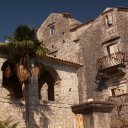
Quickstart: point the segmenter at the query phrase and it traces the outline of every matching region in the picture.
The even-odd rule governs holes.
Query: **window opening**
[[[111,89],[111,92],[112,96],[117,96],[123,94],[125,94],[126,93],[124,89],[119,87],[120,88],[115,88]]]
[[[39,99],[40,99],[44,101],[54,101],[59,92],[56,90],[58,90],[60,86],[57,85],[60,85],[56,83],[59,81],[60,81],[60,76],[59,78],[58,74],[53,68],[49,67],[45,67],[45,69],[42,69],[41,73],[38,80],[39,82],[38,81],[39,85],[39,89],[38,87],[39,91],[38,89]]]
[[[113,45],[108,45],[107,48],[108,55],[111,55],[115,53],[119,52],[119,48],[118,44],[111,44]]]
[[[110,27],[112,26],[113,22],[112,14],[108,14],[107,16],[106,14],[105,21],[107,26]]]
[[[39,99],[45,100],[48,101],[46,100],[54,101],[55,100],[54,93],[54,85],[55,83],[53,78],[49,72],[47,71],[45,71],[42,75],[41,73],[41,78],[39,80]]]
[[[50,27],[50,35],[54,35],[55,33],[55,26],[53,25],[51,26]]]

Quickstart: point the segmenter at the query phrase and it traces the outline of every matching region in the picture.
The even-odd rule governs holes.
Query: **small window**
[[[55,26],[53,25],[51,26],[50,27],[50,35],[54,35],[55,33]]]
[[[119,52],[119,48],[118,44],[114,44],[112,45],[108,45],[107,48],[108,55],[110,55],[114,53]]]
[[[123,87],[117,87],[119,88],[115,88],[111,89],[111,94],[112,96],[116,96],[121,95],[126,93],[126,89]]]
[[[111,27],[113,23],[113,21],[112,14],[108,14],[107,16],[106,14],[105,21],[106,25],[109,27]]]

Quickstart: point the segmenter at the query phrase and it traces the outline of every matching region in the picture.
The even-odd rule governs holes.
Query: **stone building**
[[[107,8],[95,19],[82,23],[73,18],[71,14],[67,13],[51,13],[41,25],[36,33],[39,40],[44,42],[45,46],[49,49],[48,55],[41,60],[46,71],[42,71],[41,77],[37,79],[33,78],[30,84],[29,93],[30,98],[29,115],[30,128],[35,128],[37,124],[40,128],[102,128],[106,126],[105,128],[113,128],[128,127],[128,118],[127,120],[128,112],[128,78],[127,63],[128,59],[127,55],[128,51],[128,28],[128,8],[120,7],[116,8]],[[2,120],[10,117],[16,121],[19,121],[19,128],[24,127],[25,114],[24,99],[19,95],[23,93],[22,89],[16,79],[14,83],[6,83],[2,72],[4,72],[4,65],[7,66],[7,57],[1,54],[0,65],[3,71],[0,73],[1,81],[1,85],[0,102],[1,108],[0,116]],[[11,79],[15,79],[13,75]],[[13,98],[8,95],[10,93]],[[17,85],[16,88],[12,85]],[[19,90],[19,94],[16,90]]]

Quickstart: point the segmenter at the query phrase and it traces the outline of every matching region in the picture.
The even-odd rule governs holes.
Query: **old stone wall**
[[[47,69],[51,68],[56,71],[57,75],[58,73],[59,81],[54,85],[55,91],[55,99],[54,101],[42,100],[44,99],[39,99],[38,94],[38,80],[37,78],[33,76],[30,84],[29,85],[29,127],[32,128],[38,126],[41,128],[49,128],[47,127],[54,128],[74,128],[75,126],[76,121],[75,116],[72,112],[71,107],[71,105],[79,103],[78,88],[78,78],[76,73],[77,69],[78,68],[74,67],[60,63],[53,62],[49,62],[46,60],[41,61],[43,62]],[[15,122],[19,122],[18,127],[21,128],[25,127],[26,114],[25,109],[25,104],[24,99],[20,99],[15,97],[10,97],[9,93],[10,92],[3,87],[2,86],[2,77],[3,75],[1,71],[0,74],[0,79],[1,83],[0,88],[0,104],[1,106],[0,111],[0,116],[2,120],[6,120],[8,118],[12,119]],[[0,66],[1,68],[3,64],[5,61],[4,57],[3,60],[1,57],[0,62]]]
[[[128,102],[128,98],[127,94],[123,94],[125,95],[122,95],[114,97],[109,97],[108,101],[112,101],[115,105],[115,106],[112,111],[111,114],[111,127],[114,128],[128,127],[128,118],[127,120],[128,112],[128,104],[127,100]]]
[[[0,107],[1,105],[0,110],[0,119],[4,121],[8,119],[11,121],[12,119],[13,121],[13,123],[18,123],[18,127],[21,128],[25,127],[25,111],[24,100],[20,99],[12,98],[10,99],[9,93],[7,89],[5,89],[2,85],[2,79],[3,75],[1,70],[0,73]],[[1,58],[0,59],[0,71],[3,64],[6,60],[7,59]]]
[[[79,88],[82,96],[80,96],[80,101],[82,102],[88,100],[86,99],[92,98],[95,100],[104,100],[110,96],[111,87],[118,86],[122,84],[127,84],[127,66],[122,68],[122,73],[119,72],[121,71],[114,71],[108,74],[104,72],[103,73],[104,75],[107,74],[107,77],[105,76],[107,79],[101,83],[102,88],[101,90],[97,90],[97,84],[96,84],[99,73],[97,67],[97,62],[98,58],[101,58],[109,55],[110,54],[108,50],[109,47],[115,44],[118,44],[118,51],[125,52],[123,51],[127,52],[127,32],[126,28],[127,24],[127,12],[122,11],[120,12],[119,10],[115,9],[109,9],[105,11],[102,14],[94,20],[88,23],[86,28],[85,26],[85,31],[81,34],[79,43],[80,43],[81,48],[80,52],[79,57],[84,64],[84,68],[83,66],[78,72],[79,80]],[[110,16],[112,20],[110,25],[109,26],[107,16]],[[110,65],[114,62],[103,62]]]
[[[79,103],[78,88],[78,84],[77,69],[76,67],[73,67],[69,65],[68,67],[68,65],[60,64],[58,62],[58,64],[54,62],[43,61],[43,62],[46,66],[46,68],[48,67],[52,67],[56,72],[57,70],[58,75],[60,79],[59,83],[56,85],[55,84],[55,89],[56,87],[57,86],[57,88],[60,88],[58,94],[57,99],[56,97],[55,102],[59,102],[57,103],[61,102],[62,103],[73,104],[71,105]]]
[[[0,115],[1,122],[2,121],[4,121],[8,119],[11,121],[13,122],[11,123],[17,123],[19,128],[25,128],[25,109],[24,102],[23,100],[15,99],[15,98],[10,100],[10,98],[2,98],[4,97],[0,98],[0,107],[1,105],[0,112],[1,110]]]
[[[39,113],[38,111],[35,111],[34,116],[38,126],[40,126],[42,128],[49,128],[47,127],[54,128],[66,128],[64,127],[71,128],[75,128],[75,122],[76,124],[75,116],[72,112],[70,107],[71,106],[66,104],[60,103],[61,104],[57,103],[59,104],[53,103],[45,103],[45,105],[42,101],[40,104],[39,110],[40,109]]]
[[[74,128],[76,123],[75,116],[72,112],[71,107],[74,103],[75,104],[79,103],[78,88],[78,82],[77,73],[76,75],[77,68],[66,65],[53,62],[48,62],[50,61],[42,60],[43,64],[46,66],[46,70],[52,68],[57,72],[59,79],[59,81],[54,85],[55,91],[55,100],[53,101],[40,100],[40,102],[39,103],[35,104],[36,100],[34,103],[35,108],[33,108],[33,112],[31,118],[32,116],[34,120],[37,124],[39,126],[42,128],[49,128],[47,127],[54,128]],[[37,109],[37,104],[38,104],[38,108]],[[52,75],[52,72],[51,73]],[[43,95],[42,96],[43,98]]]
[[[84,101],[88,99],[89,98],[94,98],[95,82],[96,74],[97,72],[96,67],[96,63],[97,59],[103,55],[102,48],[101,40],[102,38],[103,33],[102,30],[102,23],[100,18],[97,19],[91,23],[89,24],[91,24],[84,32],[80,37],[80,39],[81,51],[79,55],[80,57],[83,56],[83,61],[85,66],[80,70],[81,75],[80,76],[79,78],[80,84],[78,85],[82,87],[81,91],[83,95],[83,97],[82,101]],[[81,76],[83,74],[82,78]]]
[[[127,62],[125,63],[126,67],[122,69],[122,73],[124,72],[123,78],[119,72],[114,72],[110,74],[109,75],[109,80],[106,81],[107,88],[105,88],[101,91],[96,91],[95,88],[95,83],[97,71],[96,67],[96,63],[97,59],[106,55],[107,55],[106,52],[105,47],[109,45],[115,44],[119,44],[119,50],[123,52],[127,53],[128,49],[127,43],[128,41],[127,33],[128,33],[127,27],[128,23],[128,12],[126,11],[118,10],[112,10],[114,11],[107,12],[103,14],[95,20],[94,21],[90,23],[90,25],[81,36],[80,39],[80,43],[82,47],[80,56],[83,56],[83,60],[85,65],[86,66],[80,69],[78,74],[80,83],[79,84],[79,88],[82,95],[81,97],[80,95],[80,102],[86,101],[89,98],[94,98],[94,100],[104,100],[108,99],[109,101],[113,101],[115,104],[115,106],[111,114],[112,125],[110,126],[113,128],[128,127],[127,112],[128,107],[127,102],[127,97],[128,99],[127,91]],[[126,93],[125,91],[123,95],[119,95],[119,92],[116,92],[117,96],[111,97],[112,94],[111,89],[117,86],[124,86],[123,89],[124,90],[126,89]],[[105,26],[104,19],[106,15],[111,13],[113,17],[113,24],[110,28],[106,28]],[[107,98],[109,98],[110,95],[110,99]]]
[[[50,51],[49,53],[52,55],[56,57],[61,58],[75,62],[78,62],[79,58],[78,59],[79,48],[79,44],[73,40],[75,40],[76,39],[72,39],[71,35],[70,30],[74,21],[71,17],[65,17],[65,15],[63,14],[58,14],[54,13],[56,14],[50,14],[50,15],[44,22],[39,29],[37,33],[39,40],[43,41],[45,45]],[[50,26],[53,25],[55,30],[55,33],[52,35],[50,35]],[[77,21],[78,23],[76,24],[81,24]]]
[[[115,70],[107,70],[101,73],[105,80],[100,83],[100,88],[97,84],[97,80],[99,73],[97,66],[97,61],[99,58],[106,57],[111,58],[110,54],[114,52],[117,48],[111,46],[117,44],[119,49],[117,50],[127,54],[128,50],[128,12],[122,8],[108,8],[102,13],[96,19],[81,25],[81,23],[73,19],[70,14],[61,14],[53,13],[49,15],[49,16],[40,27],[38,30],[37,35],[40,41],[43,41],[46,47],[50,50],[49,53],[58,59],[59,58],[70,61],[82,63],[84,66],[79,68],[79,69],[72,65],[65,64],[64,61],[60,62],[45,59],[42,60],[42,64],[44,65],[46,71],[50,73],[49,78],[45,78],[46,80],[51,79],[55,80],[54,87],[54,97],[52,100],[48,100],[48,88],[47,84],[43,83],[42,90],[39,91],[39,82],[36,77],[32,77],[32,81],[29,86],[30,86],[29,91],[29,111],[30,117],[29,119],[30,127],[36,127],[36,124],[42,128],[75,128],[76,122],[75,115],[72,113],[71,106],[75,104],[86,102],[88,99],[102,101],[106,100],[115,102],[115,106],[111,114],[112,124],[112,128],[119,128],[123,126],[128,127],[128,122],[127,118],[128,114],[128,107],[127,103],[128,97],[128,89],[127,85],[128,77],[128,62],[124,63],[123,67],[116,68],[112,68]],[[0,117],[4,120],[10,117],[16,122],[20,122],[19,125],[21,128],[25,126],[25,104],[23,99],[10,98],[9,93],[6,89],[0,86],[0,105],[1,105],[0,112]],[[5,60],[4,58],[0,58],[0,68]],[[109,58],[107,64],[112,67],[112,62]],[[0,85],[2,84],[2,72],[0,72]],[[42,95],[39,100],[39,93]],[[102,112],[101,115],[102,118]],[[97,125],[98,128],[98,122]]]
[[[128,75],[127,62],[125,63],[125,67],[121,68],[121,70],[117,68],[117,69],[109,73],[104,74],[107,79],[102,83],[101,82],[101,86],[105,86],[102,89],[98,90],[97,87],[96,81],[98,74],[98,70],[96,65],[97,63],[97,59],[107,56],[111,53],[108,49],[113,45],[116,44],[118,45],[118,51],[124,52],[127,53],[128,49],[128,35],[127,37],[128,29],[127,30],[128,22],[128,13],[125,9],[119,8],[108,8],[99,16],[94,20],[91,21],[84,25],[74,29],[71,29],[71,33],[67,33],[70,34],[64,38],[61,35],[60,37],[65,40],[70,39],[68,43],[63,42],[63,44],[58,44],[57,48],[60,48],[58,52],[60,56],[59,55],[56,57],[62,57],[68,59],[71,57],[71,61],[73,56],[79,59],[74,59],[84,64],[84,66],[80,68],[79,69],[77,75],[78,73],[79,83],[79,95],[80,101],[81,103],[86,101],[90,98],[93,98],[95,100],[111,100],[111,95],[112,97],[112,101],[116,102],[115,103],[115,107],[112,112],[111,114],[112,120],[112,128],[116,128],[124,125],[124,123],[127,127],[127,81]],[[120,91],[117,90],[122,90],[125,95],[120,95]],[[58,40],[58,41],[62,40],[57,37],[53,38]],[[69,51],[75,49],[70,55]],[[57,42],[57,40],[55,41],[49,41],[52,42]],[[62,31],[58,31],[59,34]],[[59,52],[62,49],[63,51]],[[114,94],[113,95],[113,90],[114,90]],[[64,28],[61,26],[60,24],[61,28]],[[67,47],[69,48],[67,51]],[[116,90],[113,89],[117,88]],[[64,48],[65,52],[64,51],[63,49]],[[63,89],[66,90],[66,88]],[[62,48],[60,47],[63,46]]]
[[[118,10],[117,14],[116,18],[117,16],[117,26],[119,27],[117,27],[119,35],[120,35],[121,41],[123,44],[123,51],[127,53],[128,51],[128,42],[127,44],[128,40],[127,34],[128,32],[127,28],[128,26],[128,12],[126,11]]]
[[[127,94],[117,96],[115,97],[110,97],[109,101],[110,100],[111,100],[115,102],[115,106],[111,114],[112,122],[112,128],[128,127],[128,119],[127,121],[128,113],[128,94],[126,93]],[[117,28],[120,38],[121,44],[122,42],[123,49],[122,49],[124,53],[126,53],[127,56],[128,48],[128,39],[127,35],[128,31],[127,29],[128,25],[128,12],[124,10],[120,9],[118,9],[118,11],[116,15],[117,21]],[[128,74],[127,63],[126,61],[126,65],[125,70],[124,68],[126,74],[124,78],[125,78],[127,82],[128,78]],[[126,88],[128,88],[127,85],[128,85],[126,81]]]

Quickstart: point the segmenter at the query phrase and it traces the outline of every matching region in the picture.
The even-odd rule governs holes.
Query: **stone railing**
[[[100,71],[111,67],[116,66],[121,64],[124,65],[124,63],[128,60],[127,57],[128,59],[128,54],[124,53],[119,51],[120,52],[116,52],[112,54],[108,55],[98,59],[96,65],[98,71]]]

